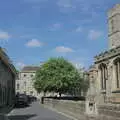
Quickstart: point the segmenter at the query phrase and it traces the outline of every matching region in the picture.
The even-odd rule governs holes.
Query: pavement
[[[69,116],[65,115],[61,113],[59,113],[53,110],[49,109],[48,108],[43,106],[44,105],[39,104],[39,102],[36,102],[32,103],[29,107],[23,108],[17,108],[13,109],[10,113],[3,118],[0,119],[1,120],[76,120],[74,119]]]

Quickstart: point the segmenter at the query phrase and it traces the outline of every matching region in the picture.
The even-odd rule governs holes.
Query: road
[[[32,104],[28,107],[24,108],[17,108],[12,111],[11,112],[8,116],[8,119],[11,120],[73,120],[69,118],[68,117],[64,116],[63,115],[53,111],[53,110],[48,109],[42,105],[41,105],[37,102],[36,102]]]

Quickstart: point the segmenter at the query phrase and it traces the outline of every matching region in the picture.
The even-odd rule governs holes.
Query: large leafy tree
[[[51,58],[46,62],[42,65],[41,65],[40,69],[36,72],[36,75],[34,81],[34,85],[35,89],[39,92],[43,91],[46,92],[57,92],[61,94],[61,93],[65,93],[71,91],[69,90],[74,90],[74,88],[79,87],[81,87],[81,83],[83,83],[83,77],[82,79],[79,73],[76,68],[72,65],[73,64],[69,62],[62,57],[57,57],[59,58]]]

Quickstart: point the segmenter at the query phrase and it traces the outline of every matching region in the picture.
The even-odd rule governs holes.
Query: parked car
[[[28,99],[29,104],[30,103],[38,100],[37,99],[37,98],[31,95],[27,95]]]
[[[29,103],[27,95],[23,94],[17,94],[16,97],[16,105],[22,105],[27,106]]]

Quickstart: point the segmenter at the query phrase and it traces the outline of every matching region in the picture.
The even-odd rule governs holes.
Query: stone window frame
[[[111,31],[114,32],[114,19],[112,19],[111,22]]]
[[[24,74],[23,76],[26,77],[28,75]]]
[[[116,88],[120,88],[120,57],[117,57],[113,62],[113,63],[115,67],[115,72],[114,70],[115,74],[115,78],[116,84]]]
[[[106,90],[106,85],[107,87],[106,80],[108,80],[108,69],[106,64],[105,63],[101,63],[99,66],[100,73],[100,77],[101,87],[102,90]]]

